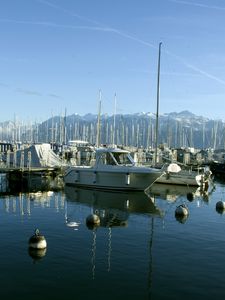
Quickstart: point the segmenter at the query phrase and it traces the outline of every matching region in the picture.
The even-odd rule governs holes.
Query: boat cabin
[[[96,164],[101,165],[115,165],[119,166],[123,165],[130,166],[134,166],[135,164],[134,160],[133,159],[128,151],[116,148],[101,148],[96,151]]]

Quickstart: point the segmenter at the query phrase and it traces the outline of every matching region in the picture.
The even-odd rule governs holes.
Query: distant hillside
[[[64,117],[56,116],[45,121],[40,124],[33,124],[27,125],[11,122],[2,123],[0,128],[1,140],[44,142],[50,142],[65,143],[69,140],[82,139],[96,144],[97,126],[97,115],[89,113],[83,116],[76,114],[69,115]],[[187,147],[187,146],[199,148],[224,148],[225,140],[224,132],[225,124],[220,120],[211,120],[201,116],[197,116],[188,111],[183,111],[179,113],[175,112],[159,115],[159,143],[166,144],[171,147]],[[112,143],[132,146],[145,147],[154,147],[155,135],[155,114],[149,113],[138,113],[134,114],[118,114],[114,117],[105,114],[101,116],[100,139],[101,143],[106,144],[112,144]]]

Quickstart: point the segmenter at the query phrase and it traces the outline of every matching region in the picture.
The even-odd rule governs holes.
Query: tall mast
[[[101,108],[101,99],[102,97],[101,90],[99,90],[99,100],[98,113],[97,128],[97,133],[96,146],[99,147],[100,143],[100,124]]]
[[[65,112],[63,122],[63,142],[65,146],[67,139],[67,123],[66,125],[67,119],[66,120],[67,116],[67,110],[65,107]]]
[[[157,104],[156,117],[155,140],[155,165],[157,162],[157,156],[158,140],[158,126],[159,110],[159,105],[160,89],[160,66],[161,52],[161,48],[162,42],[160,42],[159,45],[158,62],[158,68],[157,85]]]
[[[114,99],[114,112],[113,127],[113,145],[115,145],[115,134],[116,126],[115,128],[116,122],[116,94],[115,92]]]

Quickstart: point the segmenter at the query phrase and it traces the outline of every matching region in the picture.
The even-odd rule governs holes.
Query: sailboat
[[[190,169],[188,170],[181,169],[181,167],[176,163],[172,162],[171,164],[164,166],[165,173],[156,180],[156,183],[171,184],[181,185],[194,186],[199,186],[207,190],[209,185],[212,180],[211,176],[212,172],[208,169],[202,168],[197,171],[194,171]],[[162,42],[159,43],[158,62],[158,66],[157,89],[157,106],[156,115],[155,148],[155,165],[157,165],[158,157],[158,129],[159,115],[160,81],[160,72],[161,54],[161,50]]]

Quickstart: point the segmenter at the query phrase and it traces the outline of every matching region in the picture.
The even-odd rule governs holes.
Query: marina
[[[30,186],[22,191],[0,194],[0,228],[2,250],[0,259],[1,265],[1,296],[22,299],[34,298],[38,299],[44,295],[50,299],[60,299],[64,297],[73,297],[89,299],[94,295],[99,299],[115,299],[179,299],[182,290],[182,298],[189,299],[194,296],[199,299],[222,298],[224,282],[222,275],[225,271],[223,263],[225,242],[223,237],[224,213],[216,211],[216,202],[225,198],[225,183],[216,182],[214,188],[204,194],[196,187],[154,184],[148,194],[141,192],[122,192],[87,189],[67,186],[57,191],[53,189],[55,183],[36,177]],[[28,243],[36,228],[46,237],[47,247],[37,251],[30,249]],[[179,218],[175,217],[175,210],[180,204],[185,204],[190,212],[187,217]],[[94,213],[100,217],[99,225],[88,227],[86,221],[88,216]],[[193,197],[187,197],[191,193]]]
[[[194,0],[111,1],[9,0],[1,2],[0,95],[1,99],[0,122],[0,234],[1,238],[0,273],[0,299],[37,300],[43,299],[54,300],[70,299],[95,300],[208,300],[225,298],[225,134],[224,101],[225,71],[223,67],[225,43],[223,39],[225,5],[222,1]]]

